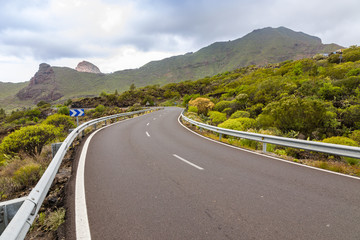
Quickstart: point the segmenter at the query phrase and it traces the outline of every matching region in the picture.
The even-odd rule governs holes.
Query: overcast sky
[[[255,29],[282,26],[322,38],[323,43],[336,43],[343,46],[360,45],[360,0],[354,0],[220,0],[81,0],[0,0],[0,82],[28,82],[38,69],[39,64],[45,62],[53,66],[64,66],[74,68],[82,60],[90,61],[99,67],[102,72],[107,73],[119,70],[139,67],[152,60],[159,60],[170,56],[194,52],[214,42],[232,40],[242,37]]]

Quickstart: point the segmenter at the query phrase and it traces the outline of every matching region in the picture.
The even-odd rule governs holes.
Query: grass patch
[[[59,208],[52,212],[47,212],[49,213],[42,212],[38,214],[38,217],[35,224],[34,224],[32,228],[37,228],[47,232],[52,231],[56,231],[59,227],[59,226],[65,222],[65,220],[66,210],[63,208]]]

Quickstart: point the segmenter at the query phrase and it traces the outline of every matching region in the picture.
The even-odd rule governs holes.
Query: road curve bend
[[[307,168],[233,148],[202,138],[185,129],[178,121],[181,108],[164,108],[166,109],[114,124],[94,134],[88,145],[85,162],[84,175],[84,189],[86,201],[86,207],[91,239],[272,239],[276,240],[283,239],[360,239],[360,180]],[[68,239],[76,239],[76,234],[73,227],[68,232]],[[69,209],[71,223],[73,222],[75,210]]]

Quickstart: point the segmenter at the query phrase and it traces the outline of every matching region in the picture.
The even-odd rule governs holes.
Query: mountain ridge
[[[40,100],[51,101],[64,101],[68,98],[87,96],[94,96],[103,91],[112,92],[116,90],[121,91],[129,89],[130,85],[134,84],[138,87],[157,84],[161,85],[174,82],[178,82],[188,80],[194,80],[208,76],[212,76],[222,72],[230,71],[242,67],[250,65],[255,65],[262,66],[271,63],[276,63],[288,60],[295,60],[307,57],[311,57],[318,53],[329,53],[342,47],[335,44],[323,44],[320,38],[300,32],[296,32],[290,29],[284,27],[274,28],[269,27],[261,29],[257,29],[240,38],[231,41],[223,42],[216,42],[193,53],[187,53],[183,55],[174,56],[156,61],[152,61],[139,68],[117,71],[110,74],[99,74],[84,72],[80,72],[67,67],[59,67],[51,66],[55,76],[53,80],[45,84],[38,84],[35,92],[42,93],[25,100],[35,103]],[[34,85],[29,85],[19,91],[31,92]],[[53,88],[49,87],[50,82],[56,87]],[[0,97],[0,106],[3,105],[1,99]]]

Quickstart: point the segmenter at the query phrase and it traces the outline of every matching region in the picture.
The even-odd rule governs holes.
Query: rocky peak
[[[29,85],[19,91],[16,95],[20,100],[31,100],[35,103],[41,100],[50,101],[54,101],[62,97],[62,94],[58,90],[57,85],[55,81],[55,73],[53,69],[50,65],[42,62],[39,66],[39,69],[31,79]]]
[[[51,66],[50,65],[45,63],[41,63],[39,66],[39,68],[38,72],[35,73],[34,77],[31,78],[30,82],[30,86],[46,83],[53,82],[55,77],[54,72]]]
[[[83,61],[79,63],[75,69],[79,72],[83,72],[94,73],[98,74],[101,73],[101,72],[98,67],[91,63],[86,61]]]

